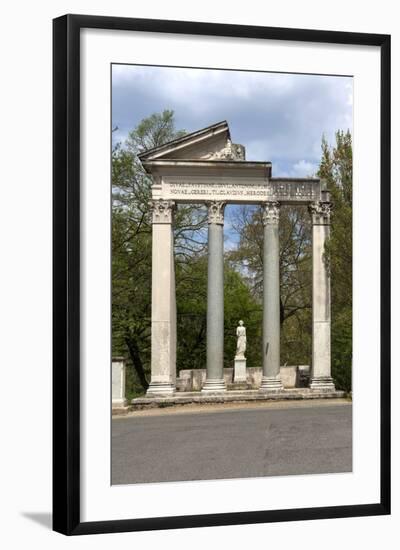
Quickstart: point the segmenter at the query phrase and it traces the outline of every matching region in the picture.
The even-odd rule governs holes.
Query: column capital
[[[211,201],[206,203],[208,208],[208,224],[217,224],[224,225],[224,210],[226,205],[226,201]]]
[[[154,199],[149,202],[152,215],[152,223],[165,224],[171,224],[173,221],[173,215],[176,207],[176,203],[170,200]]]
[[[333,204],[329,201],[317,201],[319,202],[310,203],[308,208],[311,216],[312,224],[315,225],[330,225],[330,215],[332,210]]]
[[[271,201],[263,203],[262,208],[263,206],[262,219],[263,225],[272,225],[279,224],[280,203],[276,201]]]

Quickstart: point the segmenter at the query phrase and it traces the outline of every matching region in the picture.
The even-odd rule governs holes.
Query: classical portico
[[[258,394],[266,396],[284,392],[280,376],[279,220],[280,210],[287,205],[302,205],[309,208],[312,227],[313,266],[312,361],[310,391],[326,392],[335,390],[331,376],[330,355],[330,281],[324,255],[324,244],[329,235],[330,205],[329,195],[319,179],[272,177],[272,166],[270,162],[245,161],[245,147],[232,143],[228,124],[224,121],[142,153],[140,159],[146,171],[152,176],[153,257],[152,270],[152,336],[151,381],[148,391],[149,396],[174,395],[176,380],[176,317],[173,233],[174,212],[180,203],[205,205],[208,210],[208,277],[207,318],[207,353],[206,378],[202,388],[202,395],[216,395],[228,393],[224,379],[223,356],[224,334],[223,242],[224,210],[227,204],[256,204],[261,207],[264,230],[263,267],[263,322],[262,379]]]

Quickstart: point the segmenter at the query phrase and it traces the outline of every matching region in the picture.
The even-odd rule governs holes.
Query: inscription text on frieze
[[[257,202],[261,200],[271,200],[293,202],[307,202],[319,199],[320,185],[318,180],[303,181],[299,182],[287,181],[268,181],[261,183],[250,183],[202,182],[176,181],[163,182],[162,187],[162,195],[165,199],[200,202],[204,200],[209,200],[224,199],[230,201]]]

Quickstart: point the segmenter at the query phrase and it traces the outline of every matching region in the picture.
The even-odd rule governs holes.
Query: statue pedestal
[[[246,358],[242,356],[235,356],[234,364],[234,368],[233,383],[242,382],[246,383],[247,379],[246,374]]]

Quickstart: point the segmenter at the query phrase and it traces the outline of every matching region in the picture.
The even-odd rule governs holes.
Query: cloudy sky
[[[233,142],[246,146],[246,160],[272,161],[272,176],[293,177],[305,177],[314,175],[318,168],[321,155],[321,140],[323,133],[331,144],[336,130],[352,130],[352,108],[353,86],[352,77],[306,75],[275,73],[124,65],[112,65],[112,124],[119,129],[113,133],[113,141],[124,141],[128,134],[142,119],[165,109],[171,109],[175,111],[176,128],[192,132],[223,120],[228,121]],[[232,227],[238,206],[230,205],[225,211],[225,250],[237,247],[238,237]]]
[[[113,127],[118,126],[119,130],[112,135],[115,140],[122,142],[129,132],[144,118],[156,112],[171,109],[175,111],[176,128],[192,132],[226,119],[230,128],[233,142],[243,144],[246,148],[246,160],[269,161],[273,162],[273,175],[299,177],[313,175],[317,169],[321,153],[321,138],[324,133],[330,143],[337,129],[352,130],[352,106],[353,86],[351,77],[308,75],[258,72],[121,65],[112,65],[112,111]]]

